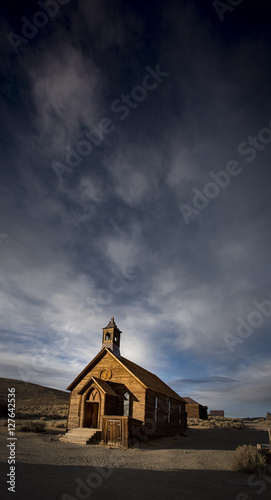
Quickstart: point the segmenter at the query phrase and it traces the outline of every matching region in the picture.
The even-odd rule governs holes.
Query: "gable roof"
[[[198,404],[199,406],[199,403],[191,398],[189,397],[183,397],[184,401],[188,404]]]
[[[111,387],[103,380],[99,379],[96,377],[92,376],[84,385],[78,392],[78,394],[81,394],[85,392],[92,384],[93,383],[100,389],[101,389],[103,393],[113,396],[117,397],[117,395]]]
[[[106,353],[110,353],[110,355],[128,371],[139,383],[145,388],[180,401],[184,402],[184,399],[180,396],[172,389],[154,374],[125,358],[115,356],[112,351],[104,347],[97,355],[82,371],[66,389],[72,391],[76,386],[87,374],[104,356]],[[103,381],[95,378],[95,380],[99,380],[99,383]]]
[[[125,358],[121,357],[120,360],[123,365],[139,380],[143,383],[146,388],[158,393],[165,395],[174,399],[177,399],[183,402],[183,398],[180,396],[157,376],[154,374]]]
[[[93,376],[92,378],[98,387],[106,394],[113,396],[118,397],[114,390],[112,388],[107,382],[103,380]]]

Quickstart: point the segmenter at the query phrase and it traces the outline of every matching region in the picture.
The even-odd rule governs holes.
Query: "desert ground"
[[[138,444],[129,449],[112,448],[96,444],[85,446],[62,442],[58,439],[65,431],[62,420],[46,420],[46,432],[40,434],[24,432],[16,432],[16,494],[8,492],[2,482],[0,499],[13,498],[21,500],[31,499],[40,500],[108,499],[115,500],[175,499],[194,500],[239,500],[270,499],[271,487],[271,476],[254,477],[231,470],[231,462],[234,452],[238,445],[247,444],[268,443],[267,427],[265,421],[244,421],[241,429],[210,427],[205,421],[199,425],[192,421],[186,436],[178,436],[171,438],[162,438]],[[0,439],[1,445],[0,460],[3,479],[8,471],[7,458],[7,429],[2,418],[0,429]]]
[[[16,483],[15,494],[7,490],[6,475],[9,471],[7,442],[8,432],[6,418],[0,418],[0,456],[1,478],[1,500],[14,498],[20,500],[86,500],[90,498],[100,500],[160,500],[164,499],[201,500],[270,500],[271,486],[271,476],[254,477],[247,474],[236,472],[231,469],[231,461],[237,447],[244,444],[268,443],[267,421],[260,419],[247,420],[222,418],[203,420],[189,419],[186,435],[152,440],[142,443],[136,443],[134,447],[127,449],[114,448],[96,444],[84,446],[58,441],[65,432],[69,396],[67,392],[53,389],[26,382],[0,378],[0,398],[4,399],[9,387],[16,387]],[[44,433],[25,432],[31,421],[44,427]]]

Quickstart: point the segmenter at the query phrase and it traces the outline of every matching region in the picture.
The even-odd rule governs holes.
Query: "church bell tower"
[[[103,329],[103,335],[102,348],[106,347],[107,348],[111,350],[116,356],[120,357],[120,334],[122,333],[118,328],[116,324],[115,323],[114,318],[113,316],[107,326]]]

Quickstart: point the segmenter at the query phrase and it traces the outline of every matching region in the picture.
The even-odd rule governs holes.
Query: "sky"
[[[0,275],[1,285],[0,376],[22,380],[64,390],[101,349],[102,331],[113,315],[121,333],[121,354],[156,374],[182,396],[189,396],[211,409],[224,409],[226,417],[264,416],[271,408],[270,380],[271,376],[270,346],[271,306],[270,261],[271,104],[270,97],[271,58],[270,7],[267,2],[232,1],[140,0],[71,0],[13,1],[1,5],[1,92]]]

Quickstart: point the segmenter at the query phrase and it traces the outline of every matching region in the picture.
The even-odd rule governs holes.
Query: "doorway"
[[[86,403],[85,418],[84,427],[95,428],[99,427],[98,426],[98,425],[99,403],[91,402],[87,401]]]

